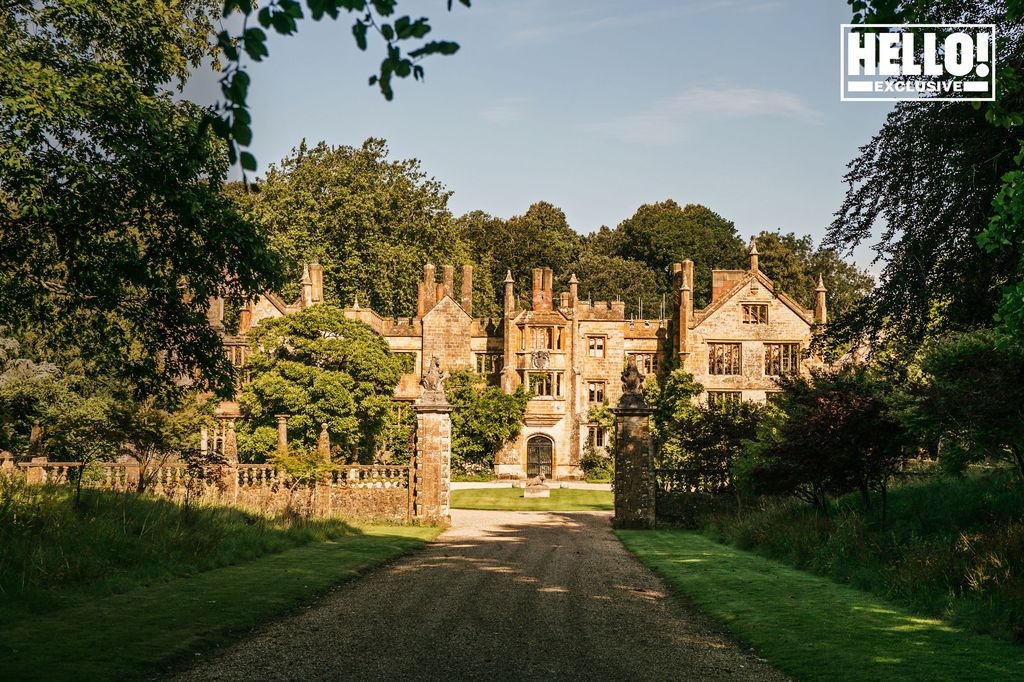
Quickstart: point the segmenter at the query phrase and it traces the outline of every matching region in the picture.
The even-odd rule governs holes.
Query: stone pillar
[[[287,443],[287,422],[289,415],[285,414],[279,414],[275,416],[277,420],[277,452],[282,453],[286,453],[288,448]]]
[[[415,407],[417,419],[415,468],[414,477],[415,492],[414,513],[415,518],[430,523],[450,525],[451,437],[451,425],[450,414],[453,409],[445,397],[443,383],[446,373],[441,371],[436,356],[431,359],[428,371],[424,373],[421,383],[424,389]]]
[[[237,442],[237,438],[235,430],[235,422],[232,420],[228,422],[227,431],[224,438],[223,449],[223,457],[226,463],[232,466],[238,465]]]
[[[623,394],[618,405],[613,411],[616,417],[615,446],[614,511],[613,524],[616,528],[639,529],[653,529],[655,525],[655,479],[652,446],[649,429],[649,418],[653,411],[645,402],[641,389],[643,379],[636,367],[635,360],[631,360],[623,376]]]

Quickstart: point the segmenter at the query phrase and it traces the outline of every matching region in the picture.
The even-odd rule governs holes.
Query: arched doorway
[[[535,435],[528,440],[527,445],[527,477],[535,477],[542,474],[547,478],[551,478],[553,457],[553,442],[549,437],[541,435]]]

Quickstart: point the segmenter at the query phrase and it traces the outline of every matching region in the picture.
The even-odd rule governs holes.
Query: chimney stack
[[[673,299],[673,306],[675,310],[678,310],[681,303],[680,294],[682,283],[682,263],[673,263],[671,267],[671,276]]]
[[[426,312],[425,307],[425,283],[421,281],[417,286],[417,317],[422,318]]]
[[[454,297],[454,268],[451,264],[443,266],[443,273],[442,280],[444,289],[442,294],[438,296],[438,302],[446,295]]]
[[[460,299],[461,307],[472,317],[473,281],[473,265],[462,265],[461,292]]]
[[[305,308],[312,305],[312,282],[310,272],[310,267],[307,263],[303,268],[302,282],[302,288],[301,307]]]
[[[578,279],[575,273],[572,273],[569,280],[569,295],[570,297],[569,306],[575,309],[578,298]]]
[[[537,311],[542,310],[544,306],[543,297],[543,268],[532,268],[532,310]]]
[[[553,269],[545,267],[543,271],[543,279],[544,301],[546,305],[546,308],[549,312],[552,308],[553,302]]]
[[[215,329],[219,330],[223,330],[224,300],[221,296],[210,296],[208,299],[208,305],[207,316],[209,324]]]
[[[679,290],[678,294],[679,308],[679,354],[689,353],[688,340],[689,321],[692,317],[693,311],[693,278],[694,266],[692,260],[687,260],[680,263],[679,276]]]
[[[249,331],[252,325],[252,311],[251,304],[247,303],[240,309],[239,316],[239,322],[238,335],[244,335]]]
[[[819,278],[816,289],[816,302],[814,314],[815,323],[822,325],[827,324],[826,290],[821,274],[819,274]]]
[[[434,265],[428,262],[424,267],[424,278],[423,282],[424,296],[424,314],[432,309],[437,301],[436,296],[437,287],[436,284],[435,269]]]
[[[750,271],[756,273],[759,269],[759,261],[758,257],[759,255],[756,246],[756,242],[752,239],[751,243],[751,247],[749,251],[750,263]]]
[[[312,286],[311,297],[312,304],[318,304],[323,302],[323,268],[321,264],[314,262],[309,265],[309,273]]]
[[[514,290],[514,279],[512,278],[511,271],[508,269],[504,283],[505,288],[504,297],[504,312],[507,315],[514,311],[515,307]]]

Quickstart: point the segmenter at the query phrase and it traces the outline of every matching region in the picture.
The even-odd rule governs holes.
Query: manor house
[[[438,282],[434,264],[425,265],[415,318],[386,318],[356,304],[344,313],[367,324],[384,337],[408,370],[395,390],[395,401],[412,404],[420,393],[420,372],[435,355],[444,369],[471,368],[510,393],[522,384],[531,394],[520,435],[496,456],[495,473],[502,478],[520,478],[544,473],[548,478],[569,479],[581,477],[580,461],[587,444],[603,449],[610,435],[589,419],[590,407],[603,402],[615,407],[621,393],[621,374],[627,362],[635,362],[641,374],[654,373],[671,357],[706,388],[701,401],[763,400],[777,389],[775,379],[782,374],[805,371],[813,325],[826,323],[825,287],[819,278],[815,310],[807,310],[777,288],[758,266],[758,253],[752,246],[749,270],[714,270],[712,276],[712,301],[705,309],[693,309],[693,262],[674,264],[672,313],[659,319],[627,319],[624,302],[590,302],[579,299],[576,275],[569,278],[569,290],[554,297],[552,269],[534,268],[529,307],[518,306],[511,274],[505,280],[503,316],[496,318],[475,318],[472,311],[473,268],[462,266],[459,291],[455,289],[455,268],[444,265]],[[246,331],[264,319],[278,317],[323,301],[322,267],[312,263],[304,269],[301,296],[292,305],[269,293],[241,311],[239,336],[225,336],[226,351],[237,366],[245,366]]]

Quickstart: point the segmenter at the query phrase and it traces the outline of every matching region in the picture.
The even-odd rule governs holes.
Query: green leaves
[[[160,3],[119,0],[97,3],[44,0],[30,6],[18,3],[9,10],[15,17],[0,54],[0,89],[5,95],[0,117],[0,160],[4,197],[0,227],[0,327],[32,331],[52,353],[77,351],[97,374],[111,374],[143,395],[168,391],[174,378],[203,376],[203,386],[231,392],[232,370],[206,314],[208,297],[220,294],[244,298],[277,285],[278,265],[253,225],[242,219],[221,186],[228,169],[220,138],[251,142],[249,112],[235,107],[227,117],[171,97],[171,89],[207,58],[213,36],[224,54],[242,53],[243,41],[216,31],[202,0]],[[250,86],[249,75],[238,71],[222,82],[227,97],[244,100]],[[235,144],[228,149],[232,162],[239,160]],[[243,163],[255,168],[251,154]]]
[[[248,365],[252,379],[243,389],[242,403],[251,415],[253,423],[245,427],[246,431],[274,426],[276,414],[289,414],[289,436],[297,445],[314,448],[323,422],[328,424],[332,442],[341,458],[358,458],[362,461],[372,461],[382,433],[389,422],[391,400],[401,374],[398,358],[391,352],[386,341],[365,324],[346,318],[342,310],[328,305],[317,305],[279,319],[264,321],[250,333],[252,351]]]
[[[305,17],[299,0],[271,0],[257,10],[254,0],[225,0],[224,17],[236,12],[244,15],[243,30],[237,37],[224,30],[217,35],[217,46],[228,62],[221,79],[225,101],[217,108],[222,123],[212,127],[226,142],[231,163],[244,157],[251,167],[243,165],[245,171],[255,171],[255,157],[248,153],[239,155],[239,147],[250,146],[252,137],[247,99],[249,81],[246,75],[244,88],[235,82],[245,73],[242,63],[242,54],[257,62],[269,56],[266,34],[260,28],[247,26],[253,11],[260,26],[282,35],[292,35],[298,31],[298,22]],[[368,50],[370,30],[374,30],[385,43],[385,57],[381,62],[379,72],[369,77],[368,84],[379,88],[382,95],[389,101],[394,98],[393,79],[412,76],[416,80],[423,80],[425,71],[418,61],[430,55],[453,55],[460,47],[452,41],[431,41],[403,53],[401,42],[423,40],[431,31],[428,18],[422,17],[414,20],[409,15],[398,17],[392,22],[382,20],[394,16],[398,0],[305,0],[312,20],[319,21],[325,17],[337,20],[342,10],[357,15],[351,29],[357,48],[363,51]],[[470,0],[460,0],[460,4],[470,7]],[[453,3],[449,0],[447,5],[450,12]]]
[[[484,377],[466,370],[452,372],[445,384],[448,400],[455,408],[452,413],[452,452],[453,466],[469,470],[492,467],[495,455],[504,444],[519,434],[529,396],[520,387],[514,394],[506,394],[498,386],[488,386]]]
[[[416,160],[390,158],[384,141],[370,138],[360,147],[333,147],[323,143],[310,148],[302,145],[278,163],[260,185],[260,196],[250,197],[249,217],[264,228],[276,252],[281,253],[296,282],[280,293],[292,298],[300,294],[297,283],[304,263],[316,259],[324,268],[325,296],[336,305],[352,305],[355,300],[385,316],[410,316],[416,313],[416,292],[424,262],[461,264],[469,261],[468,250],[452,220],[447,204],[449,193],[443,185],[427,177]]]

